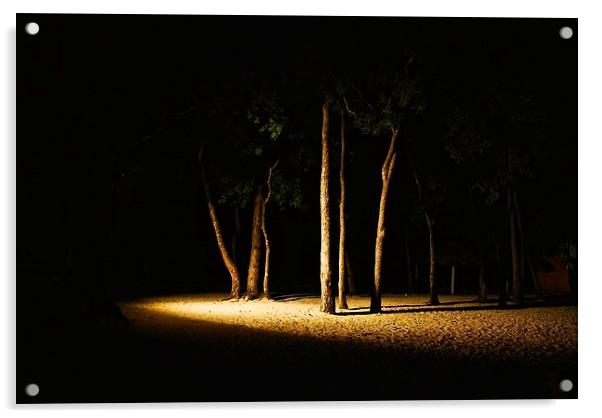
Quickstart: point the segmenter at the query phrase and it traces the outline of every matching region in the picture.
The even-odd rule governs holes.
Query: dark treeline
[[[73,20],[45,30],[49,35],[35,44],[26,39],[18,41],[35,56],[38,72],[28,67],[18,89],[36,89],[40,101],[20,104],[20,113],[41,123],[25,126],[21,121],[18,163],[20,181],[19,206],[24,208],[18,256],[19,266],[31,278],[50,274],[68,283],[68,287],[96,295],[99,287],[109,298],[134,294],[179,291],[229,291],[232,298],[252,299],[287,292],[322,292],[322,310],[334,313],[336,299],[345,308],[344,294],[371,293],[371,311],[380,312],[382,292],[429,293],[430,304],[438,304],[438,294],[450,291],[500,295],[499,302],[522,303],[525,292],[536,291],[535,270],[542,255],[569,255],[576,244],[576,114],[574,44],[557,36],[560,20],[534,20],[272,17],[186,17],[170,18],[136,17],[136,29],[130,33],[131,21],[117,19],[110,32],[91,16],[81,37],[68,38],[58,35],[81,29]]]

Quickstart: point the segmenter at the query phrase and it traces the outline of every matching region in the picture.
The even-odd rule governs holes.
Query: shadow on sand
[[[509,310],[533,308],[548,307],[571,306],[575,304],[569,297],[553,297],[549,298],[527,297],[523,304],[518,305],[510,302],[500,306],[498,298],[492,298],[488,299],[484,302],[480,302],[476,299],[441,302],[435,305],[429,303],[419,304],[389,305],[383,305],[380,314],[420,313],[431,312],[447,312],[470,311],[503,310]],[[370,306],[350,308],[341,312],[337,312],[337,315],[366,315],[373,314],[370,310]],[[462,306],[453,306],[455,305],[464,305]]]

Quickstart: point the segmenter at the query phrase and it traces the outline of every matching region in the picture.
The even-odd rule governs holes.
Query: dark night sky
[[[551,157],[531,184],[523,205],[530,232],[549,244],[564,239],[576,241],[577,205],[577,41],[560,39],[558,29],[567,24],[577,28],[577,20],[543,19],[360,18],[184,16],[17,15],[17,28],[34,19],[42,27],[38,37],[18,32],[18,151],[17,160],[19,228],[18,253],[19,284],[49,276],[86,277],[90,282],[110,275],[116,288],[127,292],[228,289],[227,274],[219,260],[199,183],[197,153],[202,139],[185,132],[186,118],[173,115],[217,98],[223,90],[244,88],[248,80],[286,79],[283,97],[297,109],[298,129],[311,139],[318,153],[320,135],[320,75],[328,74],[364,75],[410,51],[419,56],[421,72],[428,84],[431,113],[425,124],[433,135],[438,135],[444,105],[463,95],[488,103],[492,85],[500,92],[517,81],[544,115],[543,134]],[[274,264],[274,290],[318,290],[318,166],[303,178],[309,211],[275,211],[273,216]],[[349,145],[355,156],[349,166],[350,249],[360,283],[369,281],[379,188],[379,168],[387,146],[384,139],[366,138],[352,131]],[[414,192],[400,165],[388,213],[390,225],[385,263],[390,275],[385,287],[400,289],[403,269],[401,243],[407,197]],[[215,138],[227,132],[209,125],[193,132]],[[220,209],[226,233],[231,233],[231,209]],[[442,235],[454,239],[459,222],[443,227]],[[244,226],[251,214],[243,211],[242,249],[247,248],[248,235]],[[423,245],[421,231],[415,231],[417,246]],[[296,273],[279,282],[291,268]]]

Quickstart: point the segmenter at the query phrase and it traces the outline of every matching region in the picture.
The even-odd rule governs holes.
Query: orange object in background
[[[542,291],[557,293],[570,293],[569,278],[566,260],[560,257],[543,257],[543,258],[537,272],[537,278],[539,286]]]

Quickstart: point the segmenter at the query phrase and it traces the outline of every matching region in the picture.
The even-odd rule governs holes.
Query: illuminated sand
[[[213,294],[160,297],[124,302],[121,307],[135,330],[172,339],[184,340],[188,343],[235,335],[240,345],[267,332],[271,335],[294,336],[301,340],[337,343],[393,352],[432,354],[438,358],[452,357],[456,358],[524,361],[530,364],[556,364],[577,362],[577,307],[532,307],[520,309],[497,309],[495,304],[480,304],[473,302],[475,296],[441,296],[442,305],[434,307],[424,305],[426,296],[383,296],[383,314],[368,314],[369,299],[365,297],[349,297],[349,309],[338,315],[327,315],[318,311],[319,298],[307,298],[278,301],[259,300],[247,302],[221,301],[226,296]]]

